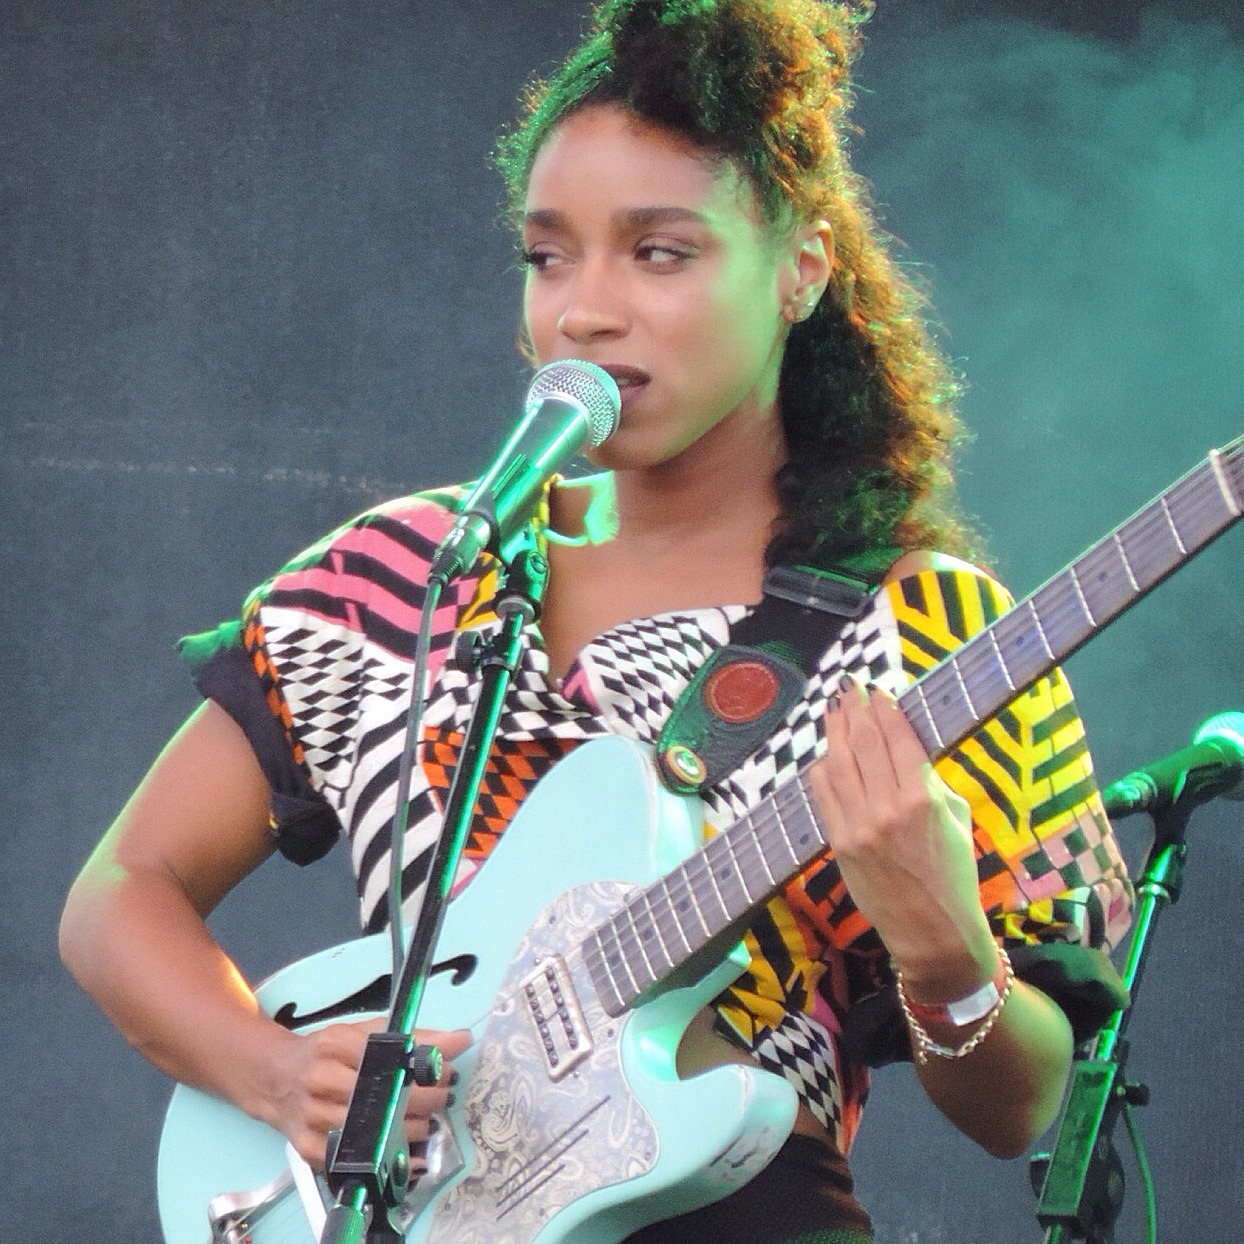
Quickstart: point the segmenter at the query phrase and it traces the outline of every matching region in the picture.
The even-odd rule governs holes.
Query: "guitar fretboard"
[[[1244,510],[1244,436],[1201,463],[1067,567],[953,653],[900,696],[898,702],[932,759],[938,759],[1041,678],[1238,520]],[[812,805],[805,774],[799,774],[667,875],[638,892],[584,942],[585,959],[605,1008],[614,1016],[742,920],[824,850],[828,841]]]
[[[1244,508],[1244,437],[1217,451],[986,629],[936,667],[900,697],[899,703],[932,757],[942,755],[1140,599],[1236,521]]]

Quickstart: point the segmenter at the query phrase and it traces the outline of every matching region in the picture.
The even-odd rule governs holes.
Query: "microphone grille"
[[[1244,711],[1226,711],[1217,714],[1204,721],[1194,734],[1193,743],[1209,741],[1217,742],[1225,748],[1229,756],[1232,752],[1244,764]],[[1244,775],[1233,787],[1222,792],[1223,797],[1234,800],[1244,800]]]
[[[544,365],[535,373],[527,392],[526,404],[528,412],[546,398],[559,397],[572,401],[583,407],[588,416],[590,447],[596,447],[615,431],[619,420],[621,405],[620,393],[612,376],[596,365],[580,360],[561,360]]]
[[[1201,742],[1208,739],[1225,739],[1236,744],[1244,751],[1244,712],[1234,711],[1226,711],[1215,715],[1203,722],[1194,735],[1194,742]]]

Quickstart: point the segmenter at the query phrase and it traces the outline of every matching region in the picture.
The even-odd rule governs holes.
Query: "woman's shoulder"
[[[452,525],[457,505],[465,491],[464,486],[451,485],[425,490],[376,503],[340,523],[293,558],[286,569],[320,559],[334,552],[361,551],[361,547],[378,541],[397,540],[417,547],[429,540],[439,540]]]
[[[292,557],[252,593],[249,605],[292,599],[302,595],[373,594],[378,590],[403,594],[403,584],[422,583],[433,552],[454,522],[456,503],[464,491],[459,485],[419,492],[378,503],[350,518]]]
[[[979,566],[956,556],[936,550],[915,549],[906,551],[893,562],[884,577],[884,582],[894,582],[926,572],[931,572],[952,575],[961,575],[992,580],[993,576]]]
[[[1010,609],[1014,602],[1010,593],[988,570],[957,556],[935,550],[914,550],[903,553],[890,567],[883,580],[890,607],[901,621],[925,631],[936,630],[946,642],[961,641],[995,620]]]

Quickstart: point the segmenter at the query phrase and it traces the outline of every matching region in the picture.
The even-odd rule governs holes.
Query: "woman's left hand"
[[[810,771],[812,790],[848,891],[859,910],[874,925],[905,977],[928,1000],[963,996],[991,977],[996,967],[997,953],[979,898],[975,853],[968,804],[937,776],[919,739],[892,696],[878,688],[868,688],[847,679],[826,719],[828,754]]]

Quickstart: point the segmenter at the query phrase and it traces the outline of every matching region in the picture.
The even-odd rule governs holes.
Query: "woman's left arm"
[[[904,997],[921,1008],[920,1024],[931,1042],[948,1050],[961,1048],[988,1025],[986,1034],[960,1058],[915,1050],[919,1079],[931,1099],[958,1128],[996,1157],[1020,1155],[1057,1116],[1070,1067],[1073,1045],[1070,1025],[1060,1008],[1036,988],[1014,980],[1001,1003],[962,1027],[930,1017],[927,1009],[968,997],[999,976],[1001,954],[981,905],[969,808],[935,773],[920,741],[888,692],[847,683],[826,718],[828,753],[811,771],[812,788],[846,886],[859,910],[876,928],[902,978]]]

